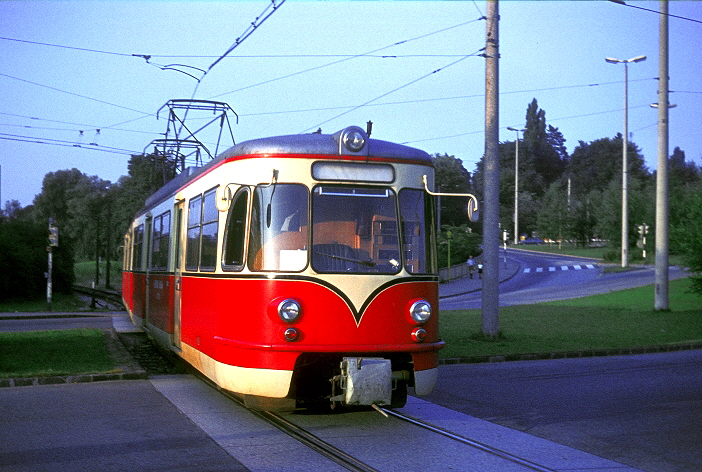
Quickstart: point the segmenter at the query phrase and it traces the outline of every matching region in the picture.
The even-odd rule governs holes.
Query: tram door
[[[175,217],[174,240],[174,279],[173,302],[173,331],[172,342],[175,347],[180,348],[181,330],[181,298],[182,276],[183,261],[184,255],[182,238],[184,237],[183,228],[184,204],[184,200],[180,200],[176,202],[174,210]]]

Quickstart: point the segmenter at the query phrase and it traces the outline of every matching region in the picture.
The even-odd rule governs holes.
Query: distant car
[[[527,238],[518,242],[520,243],[518,244],[531,245],[539,245],[543,243],[543,240],[539,238]]]

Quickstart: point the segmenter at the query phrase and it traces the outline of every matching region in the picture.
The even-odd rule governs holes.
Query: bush
[[[466,261],[471,254],[474,258],[482,253],[481,245],[482,239],[482,235],[475,233],[468,232],[468,225],[454,226],[447,226],[442,226],[442,230],[439,235],[438,254],[438,263],[439,267],[446,267],[448,264],[448,236],[450,232],[451,266]]]
[[[0,300],[4,301],[12,299],[25,300],[38,299],[46,294],[46,273],[48,269],[48,255],[47,250],[48,242],[47,225],[22,218],[1,218],[0,223]],[[60,247],[53,250],[53,292],[70,293],[73,280],[72,258],[69,249]]]

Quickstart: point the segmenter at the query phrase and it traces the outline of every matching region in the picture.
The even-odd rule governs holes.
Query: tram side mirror
[[[467,209],[468,217],[469,221],[474,223],[479,221],[479,211],[477,207],[477,199],[471,197],[468,201]]]
[[[422,181],[426,193],[433,196],[458,197],[469,197],[467,208],[468,217],[470,222],[478,222],[479,219],[478,202],[477,198],[474,195],[466,193],[447,193],[433,192],[429,190],[428,181],[427,175],[422,175]]]
[[[232,191],[229,185],[223,187],[219,187],[216,192],[216,198],[215,200],[217,209],[221,212],[226,212],[229,208],[233,196]]]

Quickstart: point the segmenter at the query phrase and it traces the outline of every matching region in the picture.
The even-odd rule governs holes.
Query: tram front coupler
[[[393,376],[391,363],[389,359],[379,358],[343,357],[341,364],[341,373],[332,378],[332,395],[331,399],[332,405],[339,403],[347,405],[383,405],[390,406],[392,399]]]

